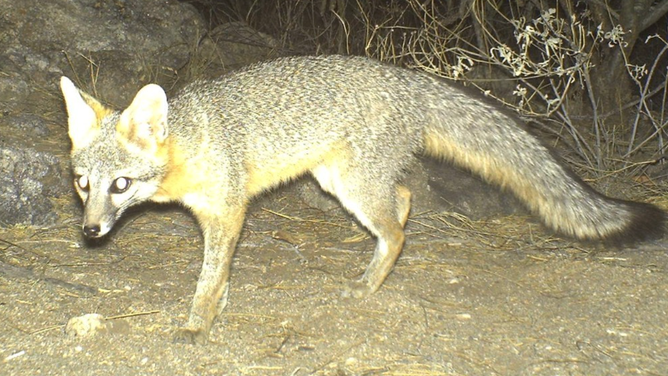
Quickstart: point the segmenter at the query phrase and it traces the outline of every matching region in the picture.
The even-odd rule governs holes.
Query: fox
[[[629,245],[663,236],[666,213],[656,205],[610,198],[594,190],[573,172],[511,111],[442,78],[416,70],[391,65],[364,57],[329,55],[279,58],[250,65],[212,80],[194,80],[168,99],[164,89],[154,83],[142,87],[123,111],[113,109],[78,88],[64,75],[59,82],[66,108],[74,186],[83,203],[82,231],[85,238],[104,238],[127,209],[144,202],[179,203],[195,216],[204,240],[204,256],[187,323],[174,331],[173,341],[192,344],[206,344],[215,318],[222,312],[228,302],[230,266],[249,203],[258,194],[310,173],[324,191],[332,195],[376,240],[375,250],[361,278],[348,282],[341,295],[361,299],[378,290],[392,269],[405,243],[404,229],[410,213],[411,193],[404,184],[407,170],[423,154],[463,167],[518,197],[549,229],[571,238]]]

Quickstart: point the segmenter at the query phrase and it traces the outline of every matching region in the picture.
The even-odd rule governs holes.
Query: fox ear
[[[71,80],[64,76],[61,76],[60,85],[65,101],[68,117],[68,133],[74,149],[82,148],[89,143],[99,130],[99,122],[98,124],[96,109],[102,110],[103,106],[91,97],[87,95],[85,100],[82,94],[75,86]]]
[[[149,150],[153,151],[164,142],[167,137],[167,122],[168,106],[166,94],[160,86],[154,84],[150,84],[143,87],[137,94],[128,108],[122,114],[116,129],[118,133],[128,141],[145,150]]]

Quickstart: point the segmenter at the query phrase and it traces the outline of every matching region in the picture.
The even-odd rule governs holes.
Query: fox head
[[[62,77],[60,83],[68,115],[68,133],[72,143],[71,162],[74,174],[74,185],[84,204],[83,233],[90,238],[98,238],[107,234],[121,215],[127,208],[148,200],[157,192],[164,176],[168,158],[165,146],[168,138],[167,119],[168,104],[165,93],[161,87],[156,85],[147,85],[140,90],[128,108],[121,112],[112,110],[104,106],[92,97],[78,90],[68,78]]]

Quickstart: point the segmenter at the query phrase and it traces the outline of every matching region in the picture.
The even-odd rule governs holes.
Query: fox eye
[[[77,175],[75,178],[75,182],[80,189],[86,193],[89,189],[89,181],[86,175]]]
[[[114,194],[119,194],[125,192],[131,186],[132,180],[128,178],[124,177],[119,177],[113,181],[112,185],[110,189],[110,192]]]

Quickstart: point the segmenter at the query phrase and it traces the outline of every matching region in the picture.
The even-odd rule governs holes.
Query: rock
[[[92,337],[99,334],[128,334],[131,328],[127,322],[118,320],[110,320],[105,318],[99,314],[85,314],[85,315],[69,319],[64,331],[68,336],[75,337]]]
[[[60,75],[67,74],[86,89],[104,94],[104,99],[113,103],[127,100],[129,88],[135,89],[147,82],[165,83],[173,81],[176,70],[188,62],[192,47],[205,32],[203,19],[191,5],[172,0],[118,1],[81,0],[53,0],[46,2],[35,0],[0,0],[0,53],[4,76],[10,75],[12,83],[21,82],[15,89],[10,85],[0,83],[0,103],[11,98],[10,106],[16,106],[29,97],[32,90],[25,90],[26,83],[33,86],[36,82],[54,89]]]
[[[37,139],[44,137],[49,136],[51,132],[44,119],[35,114],[24,113],[4,119],[6,123],[20,134],[32,136],[27,141],[32,141],[33,145]]]
[[[524,214],[528,212],[524,205],[510,193],[502,191],[498,186],[488,184],[478,177],[469,172],[456,167],[446,162],[442,162],[429,158],[424,158],[419,166],[412,171],[406,179],[406,183],[413,195],[413,214],[426,211],[443,212],[456,212],[464,215],[473,220],[485,219],[497,216],[506,216],[519,213]]]
[[[49,153],[40,152],[30,147],[14,147],[6,144],[0,139],[0,198],[0,226],[8,226],[20,224],[28,224],[38,226],[47,226],[54,225],[57,221],[58,217],[54,209],[51,199],[68,191],[69,183],[58,159]]]
[[[183,71],[190,76],[182,83],[186,83],[192,78],[215,78],[229,71],[260,61],[277,57],[279,50],[279,42],[268,35],[260,32],[241,22],[229,22],[216,27],[203,38],[197,46],[197,53],[193,54],[187,66]]]

